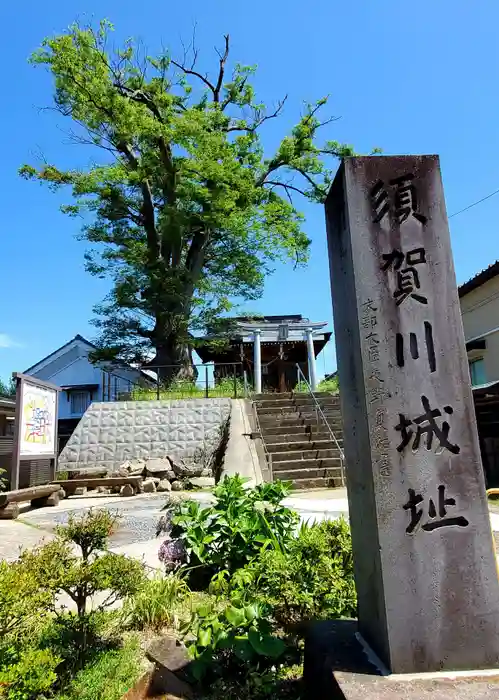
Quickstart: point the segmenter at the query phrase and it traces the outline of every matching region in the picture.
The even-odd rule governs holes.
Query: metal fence
[[[191,368],[192,376],[188,378],[179,378],[186,367],[182,365],[149,365],[141,367],[142,377],[138,380],[134,380],[114,372],[103,372],[103,401],[144,400],[160,400],[206,398],[243,398],[246,394],[242,363],[207,363],[205,364],[193,364]]]

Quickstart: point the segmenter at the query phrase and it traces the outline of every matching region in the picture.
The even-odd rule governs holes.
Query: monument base
[[[356,620],[337,620],[316,623],[310,626],[305,640],[304,687],[306,700],[315,700],[322,698],[329,700],[421,700],[427,697],[450,700],[490,700],[499,698],[499,669],[409,674],[388,674],[376,656],[359,636]]]

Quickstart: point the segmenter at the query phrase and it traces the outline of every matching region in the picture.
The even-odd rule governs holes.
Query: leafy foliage
[[[287,644],[273,633],[271,626],[266,617],[264,607],[255,604],[242,607],[229,605],[221,612],[207,606],[197,608],[185,629],[190,634],[186,645],[193,659],[192,672],[196,680],[201,680],[208,674],[218,674],[225,671],[238,676],[247,676],[253,673],[261,673],[282,660],[287,650]]]
[[[337,393],[339,390],[339,378],[336,374],[336,376],[329,379],[324,379],[320,381],[317,387],[317,391]]]
[[[53,597],[51,592],[41,588],[35,572],[19,562],[10,563],[5,561],[0,561],[0,642],[7,640],[12,641],[32,636],[43,624],[47,614],[47,608],[51,602]]]
[[[56,617],[59,624],[65,628],[75,648],[75,652],[84,655],[90,640],[96,634],[101,613],[116,602],[139,591],[144,581],[144,570],[140,563],[124,556],[103,551],[107,546],[107,539],[117,519],[105,511],[91,511],[81,516],[70,515],[68,525],[57,528],[57,536],[55,540],[31,551],[26,550],[21,554],[20,563],[36,580],[41,591],[53,596],[48,608]],[[76,606],[76,616],[71,613],[66,614],[56,607],[55,595],[67,594]],[[106,594],[98,605],[91,605],[92,597],[99,593]],[[74,544],[80,548],[81,556],[75,555]]]
[[[35,574],[19,562],[10,563],[0,560],[0,696],[13,700],[29,700],[50,689],[56,679],[55,669],[61,660],[52,650],[38,649],[36,645],[41,635],[48,616],[48,607],[53,598],[52,593],[40,589]]]
[[[188,363],[193,329],[206,329],[218,316],[230,310],[233,298],[251,300],[261,295],[265,278],[276,259],[292,259],[297,265],[306,262],[310,242],[303,230],[303,217],[295,204],[294,197],[323,202],[332,175],[324,160],[352,155],[353,148],[333,140],[317,144],[317,131],[334,120],[318,118],[327,98],[305,106],[302,117],[272,155],[265,155],[258,131],[267,121],[280,116],[286,97],[273,112],[257,101],[250,81],[256,68],[236,64],[229,75],[229,36],[225,38],[214,79],[196,66],[197,49],[192,60],[175,61],[168,53],[143,57],[131,38],[122,49],[110,50],[111,23],[104,21],[95,29],[73,25],[66,33],[45,39],[31,61],[50,70],[55,84],[54,107],[74,123],[73,140],[92,149],[99,161],[88,169],[63,169],[48,162],[39,169],[29,165],[22,166],[20,175],[47,183],[51,188],[70,187],[74,201],[61,209],[71,216],[90,213],[81,237],[95,247],[85,254],[88,272],[100,277],[110,275],[114,284],[111,294],[96,309],[98,316],[100,359],[143,360],[152,346],[155,350],[154,364]]]
[[[298,521],[296,513],[281,505],[282,499],[289,493],[290,485],[283,481],[260,485],[253,489],[246,489],[244,485],[246,480],[236,475],[232,477],[226,476],[214,491],[215,503],[209,507],[202,507],[197,501],[185,501],[175,506],[172,515],[171,541],[180,540],[185,551],[186,562],[189,569],[191,585],[205,587],[215,573],[226,570],[231,574],[251,561],[262,548],[274,547],[279,551],[285,550]]]
[[[160,629],[166,626],[174,629],[178,623],[177,610],[190,596],[190,592],[186,582],[181,575],[172,573],[165,576],[157,575],[151,579],[147,579],[138,592],[125,601],[123,616],[126,625],[136,629]]]
[[[0,698],[6,698],[10,700],[34,700],[42,697],[44,693],[50,691],[57,679],[56,668],[61,660],[50,650],[29,647],[16,653],[10,648],[10,660],[7,653],[0,654]]]
[[[6,382],[0,379],[0,396],[11,398],[14,398],[16,394],[16,381],[14,378],[10,378],[8,382]]]
[[[288,629],[309,619],[320,619],[342,617],[354,617],[356,613],[356,594],[353,573],[353,562],[350,531],[347,522],[343,518],[333,521],[326,521],[310,526],[303,525],[297,538],[291,541],[287,553],[271,549],[264,552],[248,566],[245,575],[239,580],[231,581],[232,595],[239,590],[264,602],[271,608],[273,617],[278,624]]]

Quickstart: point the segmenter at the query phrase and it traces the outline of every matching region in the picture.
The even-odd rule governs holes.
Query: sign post
[[[53,461],[52,474],[55,478],[55,463],[57,459],[58,405],[58,394],[61,389],[53,384],[17,372],[13,376],[17,383],[16,392],[16,411],[14,445],[11,473],[11,490],[19,489],[20,464],[22,460],[49,459]]]
[[[344,448],[361,634],[393,673],[490,668],[499,666],[499,587],[474,410],[438,156],[350,157],[341,165],[326,202],[329,254],[341,401],[344,424]]]

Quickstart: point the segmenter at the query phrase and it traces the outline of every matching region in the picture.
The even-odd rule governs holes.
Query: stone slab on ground
[[[424,700],[429,697],[433,700],[496,700],[499,696],[499,675],[494,678],[455,678],[419,680],[408,680],[396,681],[386,677],[379,678],[353,673],[340,672],[335,675],[341,694],[336,697],[346,700]]]
[[[363,647],[356,637],[357,623],[352,620],[336,620],[312,624],[306,636],[305,647],[304,676],[305,700],[316,700],[322,698],[329,700],[424,700],[428,698],[436,700],[496,700],[499,696],[499,669],[496,676],[486,671],[482,677],[474,673],[466,677],[462,673],[426,674],[413,674],[402,679],[400,675],[381,675],[377,667],[372,663]]]

